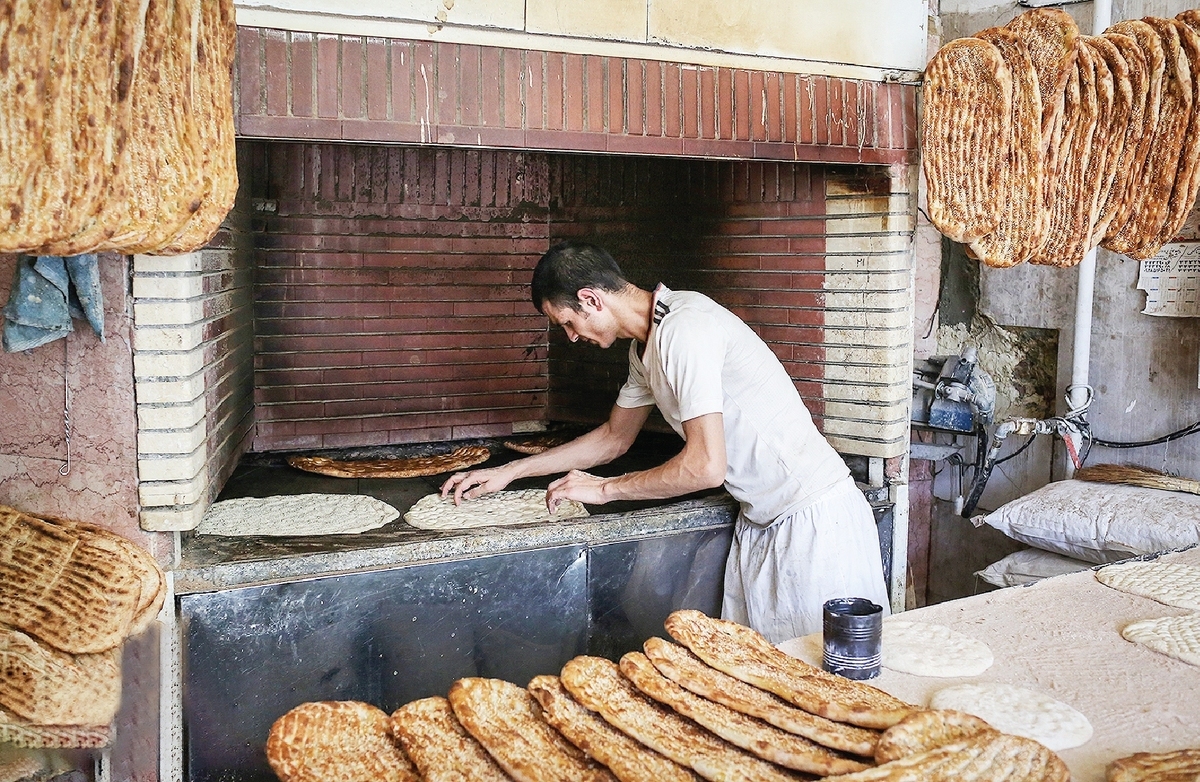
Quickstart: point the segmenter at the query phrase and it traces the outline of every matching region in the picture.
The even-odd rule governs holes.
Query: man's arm
[[[604,424],[574,440],[541,453],[497,467],[454,474],[441,487],[441,496],[448,496],[452,491],[456,506],[464,499],[473,499],[485,494],[501,490],[515,479],[584,469],[611,461],[625,453],[632,444],[653,407],[624,408],[614,405],[609,418]]]
[[[682,451],[660,466],[611,478],[602,478],[574,470],[566,476],[550,484],[547,493],[547,505],[552,510],[563,500],[570,499],[590,504],[601,504],[616,500],[663,499],[723,485],[727,467],[722,413],[711,413],[682,422],[686,440]]]

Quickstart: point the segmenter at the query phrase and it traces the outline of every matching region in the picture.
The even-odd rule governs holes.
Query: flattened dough
[[[943,625],[889,618],[883,622],[882,635],[883,666],[899,672],[928,677],[966,677],[979,675],[993,664],[993,656],[989,647],[980,641]]]
[[[544,490],[531,489],[527,490],[497,492],[472,500],[464,500],[460,506],[455,506],[452,497],[443,498],[437,493],[424,496],[404,514],[405,521],[413,527],[430,530],[447,530],[494,526],[502,526],[563,520],[589,516],[588,512],[582,504],[571,500],[563,501],[552,515],[547,511]]]
[[[341,534],[358,533],[380,527],[398,518],[400,514],[396,508],[375,498],[361,495],[302,494],[261,498],[249,497],[217,502],[208,510],[195,530],[197,534],[236,536],[280,536]]]
[[[984,720],[999,731],[1035,740],[1056,752],[1082,745],[1091,738],[1093,729],[1088,719],[1076,709],[1041,692],[1000,683],[986,682],[952,686],[936,692],[931,699],[930,707],[936,709],[952,709],[972,714]]]
[[[1133,623],[1125,627],[1121,634],[1127,640],[1193,665],[1200,666],[1200,613],[1187,615],[1146,620]]]
[[[1200,567],[1183,564],[1151,561],[1147,562],[1133,562],[1108,566],[1096,572],[1096,579],[1103,584],[1117,590],[1149,598],[1171,606],[1195,610],[1200,610]]]

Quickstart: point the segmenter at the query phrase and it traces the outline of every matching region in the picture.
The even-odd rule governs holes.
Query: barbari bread
[[[53,725],[108,726],[112,722],[120,705],[121,691],[120,649],[94,654],[70,655],[53,649],[17,630],[0,624],[0,707],[36,724]]]
[[[846,758],[810,740],[781,730],[764,722],[699,696],[681,687],[661,674],[644,654],[630,651],[620,660],[620,670],[641,692],[701,725],[732,744],[770,762],[800,771],[821,775],[843,774],[868,768],[868,764]]]
[[[1066,765],[1056,754],[1037,742],[1013,735],[993,731],[981,733],[963,741],[942,746],[852,774],[836,777],[837,782],[1069,782],[1070,773]]]
[[[662,674],[686,689],[710,700],[762,720],[790,733],[802,736],[824,746],[868,757],[873,756],[880,734],[875,731],[826,719],[798,708],[775,695],[733,677],[706,664],[684,647],[654,636],[644,643],[645,654]]]
[[[507,782],[510,778],[484,749],[458,722],[447,699],[443,697],[431,697],[410,702],[391,714],[392,733],[418,770],[424,782]]]
[[[668,633],[709,665],[743,681],[773,693],[810,713],[867,728],[885,729],[919,709],[869,685],[836,676],[790,656],[775,648],[760,634],[750,628],[730,621],[711,618],[696,610],[680,610],[669,615],[665,623]]]
[[[416,770],[393,739],[388,715],[370,704],[354,701],[320,701],[300,704],[277,719],[269,731],[265,749],[268,762],[281,782],[421,782]]]
[[[1106,772],[1106,782],[1193,782],[1200,777],[1200,747],[1159,753],[1140,752],[1112,761],[1108,766]]]
[[[516,782],[549,782],[568,779],[583,782],[616,782],[607,769],[589,758],[542,719],[536,702],[528,691],[514,684],[498,679],[470,677],[456,681],[450,688],[448,699],[459,722]]]
[[[609,724],[648,747],[680,764],[691,768],[704,778],[716,782],[735,780],[742,782],[780,782],[797,779],[793,775],[738,748],[641,693],[620,672],[616,664],[606,659],[580,655],[568,662],[561,671],[560,679],[573,698],[583,706],[597,713]]]
[[[418,457],[364,460],[338,460],[316,456],[296,456],[287,458],[289,465],[302,470],[335,477],[350,478],[406,478],[436,475],[462,469],[482,463],[490,457],[490,452],[485,446],[473,445],[461,447],[449,453]]]
[[[606,722],[599,716],[575,701],[556,676],[541,675],[532,679],[527,688],[541,706],[543,718],[568,740],[588,755],[606,766],[622,782],[696,782],[699,778],[690,770],[647,747]]]
[[[1128,35],[1107,31],[1103,37],[1114,46],[1124,63],[1128,79],[1130,105],[1120,152],[1106,198],[1100,206],[1096,224],[1093,228],[1092,244],[1096,245],[1102,242],[1122,214],[1127,212],[1126,201],[1135,196],[1131,189],[1140,179],[1148,146],[1146,142],[1146,118],[1150,112],[1158,113],[1157,95],[1151,103],[1150,85],[1151,75],[1149,62],[1138,41]],[[1161,83],[1161,67],[1158,79]],[[1114,132],[1119,132],[1114,124]]]
[[[996,194],[996,182],[1011,129],[1013,79],[998,49],[988,42],[973,38],[964,38],[949,42],[936,53],[926,68],[924,85],[923,164],[928,190],[929,218],[938,230],[955,241],[971,242],[996,229],[1000,217]]]
[[[1091,52],[1096,68],[1100,114],[1092,145],[1091,166],[1093,170],[1094,194],[1089,210],[1089,235],[1084,245],[1085,252],[1093,250],[1102,238],[1112,217],[1111,213],[1105,211],[1117,177],[1117,167],[1122,158],[1133,107],[1134,98],[1129,66],[1118,45],[1102,36],[1084,38],[1084,42]]]
[[[970,249],[979,260],[992,267],[1011,267],[1028,259],[1042,244],[1049,222],[1049,215],[1044,206],[1041,137],[1042,106],[1037,74],[1026,46],[1017,34],[1005,28],[992,28],[979,33],[976,37],[993,44],[1000,52],[1012,76],[1012,116],[1003,156],[1004,163],[998,166],[995,197],[1000,218],[995,229],[970,243]]]
[[[1157,236],[1155,244],[1141,249],[1146,258],[1156,254],[1163,244],[1171,242],[1183,227],[1196,202],[1197,188],[1200,183],[1200,37],[1192,27],[1177,20],[1168,20],[1177,32],[1185,61],[1179,69],[1180,73],[1187,75],[1192,93],[1189,116],[1181,147],[1177,170],[1166,212],[1164,223]]]
[[[911,714],[883,733],[877,746],[875,756],[877,763],[883,764],[970,738],[978,734],[994,730],[987,722],[973,715],[961,711],[932,709]]]

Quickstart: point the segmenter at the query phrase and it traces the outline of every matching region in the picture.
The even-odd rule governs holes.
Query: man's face
[[[560,307],[547,301],[543,305],[543,310],[552,325],[561,326],[571,342],[584,341],[607,349],[615,340],[615,334],[605,327],[606,318],[585,299],[581,304],[581,310],[576,310],[567,306]]]

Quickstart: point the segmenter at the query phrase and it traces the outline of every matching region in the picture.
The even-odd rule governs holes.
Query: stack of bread
[[[850,782],[917,780],[1066,781],[1070,774],[1059,756],[1036,741],[999,732],[980,719],[960,712],[921,709],[864,683],[836,677],[780,651],[752,629],[686,609],[668,616],[665,629],[675,642],[655,637],[617,662],[584,655],[568,661],[558,676],[538,675],[524,688],[499,679],[465,678],[454,683],[446,695],[412,701],[388,715],[373,705],[351,701],[304,703],[278,718],[266,741],[267,760],[282,782],[508,780],[527,782],[568,779],[595,782],[696,782],[700,780],[789,780],[833,777]]]
[[[1151,257],[1180,231],[1196,199],[1200,175],[1200,11],[1188,10],[1173,20],[1153,17],[1119,22],[1099,36],[1082,36],[1071,16],[1058,9],[1032,9],[1007,24],[947,43],[931,60],[925,72],[922,152],[931,222],[947,237],[967,245],[969,254],[992,267],[1010,267],[1025,262],[1062,267],[1073,266],[1098,245],[1139,260]]]
[[[232,206],[237,188],[231,84],[236,34],[233,0],[107,0],[103,2],[50,2],[11,0],[0,9],[0,51],[5,54],[0,74],[0,253],[22,252],[66,256],[98,251],[164,254],[187,253],[207,244]]]
[[[144,630],[159,612],[165,596],[165,577],[151,555],[121,536],[94,525],[55,518],[40,518],[0,505],[0,741],[24,747],[100,746],[108,743],[111,724],[121,700],[120,649],[125,639]]]

